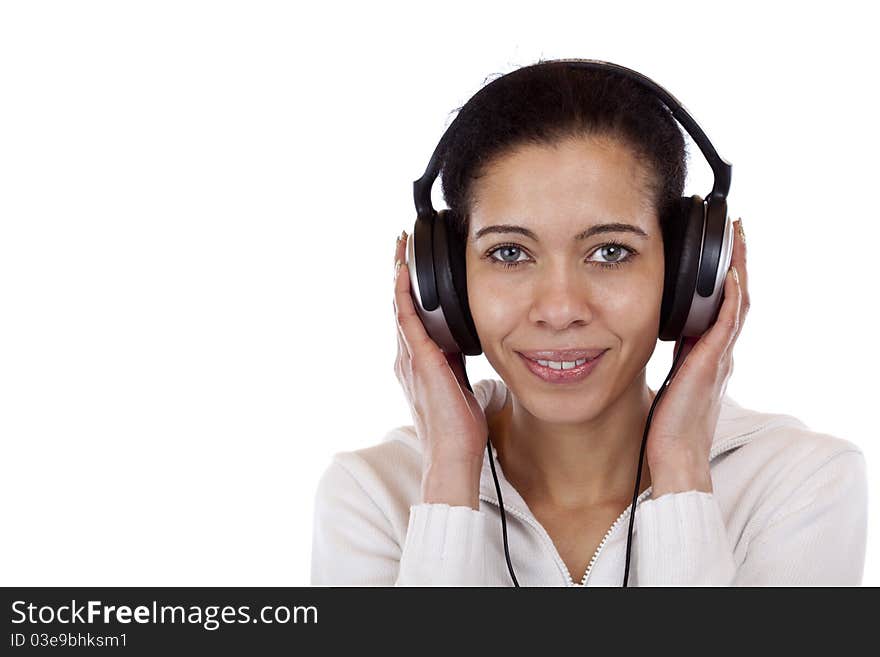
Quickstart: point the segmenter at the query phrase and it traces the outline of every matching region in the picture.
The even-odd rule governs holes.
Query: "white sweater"
[[[864,564],[867,526],[867,479],[862,450],[846,440],[812,431],[794,417],[745,409],[725,395],[710,454],[713,494],[692,490],[652,498],[650,487],[637,499],[628,586],[748,586],[861,585]],[[318,486],[314,510],[311,585],[358,586],[512,586],[503,548],[500,510],[487,453],[480,480],[480,508],[421,503],[422,452],[413,426],[392,429],[380,444],[334,455]],[[574,582],[550,537],[494,460],[506,513],[510,557],[520,586],[622,586],[631,504],[610,527],[579,584]],[[508,391],[501,380],[485,379],[473,386],[476,397],[489,413],[503,406]]]

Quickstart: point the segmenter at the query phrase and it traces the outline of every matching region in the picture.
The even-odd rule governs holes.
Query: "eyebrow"
[[[598,234],[618,232],[624,232],[631,233],[646,238],[648,237],[647,233],[639,227],[630,224],[622,223],[606,223],[594,225],[578,234],[574,238],[575,241],[583,240]],[[521,226],[508,224],[502,224],[500,225],[492,225],[478,230],[475,235],[475,241],[487,234],[494,233],[512,233],[521,234],[539,243],[536,234],[527,228]]]

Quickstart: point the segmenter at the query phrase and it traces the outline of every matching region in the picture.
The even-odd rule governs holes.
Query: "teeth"
[[[559,361],[537,360],[536,362],[543,366],[558,370],[570,369],[583,364],[588,360],[584,358],[585,359],[579,359],[575,361],[565,361],[557,362]]]

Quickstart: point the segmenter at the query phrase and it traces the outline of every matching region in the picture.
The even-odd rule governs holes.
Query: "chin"
[[[518,396],[518,400],[534,416],[547,423],[568,424],[578,424],[589,420],[599,414],[602,404],[595,393],[584,389],[578,390],[570,389],[565,392],[536,390],[531,386],[523,396]]]

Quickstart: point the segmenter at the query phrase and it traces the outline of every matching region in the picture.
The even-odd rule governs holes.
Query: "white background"
[[[742,218],[748,241],[751,312],[738,344],[728,394],[746,407],[795,415],[816,430],[848,439],[864,449],[871,484],[869,540],[864,584],[880,585],[880,489],[876,410],[878,205],[877,44],[869,3],[837,2],[826,12],[808,3],[717,3],[461,2],[426,3],[152,2],[5,2],[0,12],[0,585],[308,585],[314,489],[333,453],[377,444],[389,429],[412,421],[393,369],[396,347],[391,299],[394,238],[415,221],[411,188],[456,110],[492,76],[550,57],[587,57],[615,61],[651,76],[684,102],[734,169],[730,212]],[[649,384],[657,388],[671,363],[671,343],[660,342],[649,366]],[[687,192],[706,195],[709,170],[694,147]],[[497,376],[482,356],[468,361],[471,381]]]

